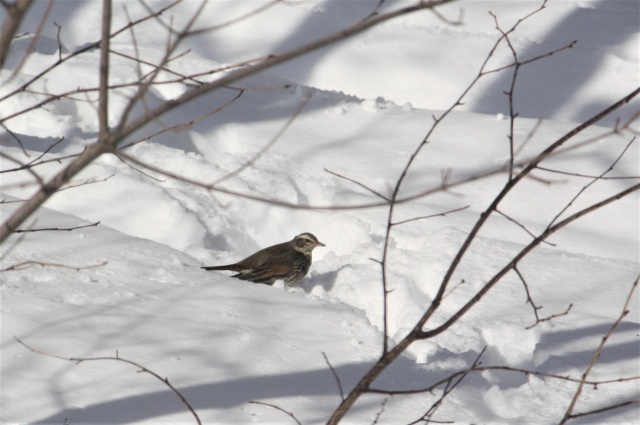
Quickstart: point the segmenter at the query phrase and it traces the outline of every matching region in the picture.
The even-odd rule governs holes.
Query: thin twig
[[[116,361],[132,365],[139,369],[139,372],[147,373],[154,377],[160,381],[174,392],[182,402],[189,410],[198,424],[201,425],[202,423],[196,412],[183,395],[169,382],[168,378],[163,378],[155,372],[136,362],[120,357],[117,351],[115,357],[106,356],[104,357],[79,358],[71,357],[67,357],[51,354],[31,347],[14,335],[14,339],[20,344],[32,352],[46,356],[62,360],[73,362],[77,364],[90,361],[103,361],[107,360]]]
[[[543,308],[543,306],[537,306],[534,302],[531,296],[528,285],[526,281],[517,266],[514,266],[513,270],[516,273],[523,285],[526,293],[527,298],[526,302],[531,305],[535,318],[535,323],[533,326],[537,325],[540,321],[538,313],[538,310]]]
[[[432,417],[442,404],[444,400],[466,377],[470,372],[477,368],[480,363],[480,360],[487,347],[485,346],[478,355],[471,366],[465,371],[455,378],[450,379],[446,382],[446,386],[441,395],[432,405],[422,417],[408,424],[413,425],[423,421],[428,423],[432,421]],[[445,422],[437,422],[440,423],[454,423],[447,421]]]
[[[386,404],[389,398],[385,398],[381,404],[380,410],[377,413],[372,424],[372,425],[376,425],[378,422],[381,416],[384,412],[385,410]]]
[[[271,148],[281,137],[296,119],[309,102],[312,96],[312,92],[309,91],[303,100],[294,111],[283,126],[272,138],[267,144],[254,155],[246,161],[243,165],[220,178],[214,181],[213,185],[216,185],[240,173],[244,170],[251,166]]]
[[[339,178],[346,180],[355,184],[370,192],[376,196],[388,202],[389,198],[385,196],[364,184],[351,178],[345,176],[336,172],[329,170],[325,168],[324,171]]]
[[[529,244],[513,257],[511,261],[497,273],[463,306],[447,320],[442,324],[431,330],[427,331],[416,329],[410,335],[417,339],[425,339],[433,337],[443,332],[459,320],[463,316],[477,303],[485,296],[488,291],[492,288],[527,255],[545,239],[574,221],[609,204],[613,203],[630,194],[640,190],[640,184],[631,187],[579,211],[551,227]],[[422,326],[424,318],[429,316],[427,311],[418,324]]]
[[[479,373],[487,371],[503,371],[516,373],[520,373],[526,376],[530,375],[562,381],[576,383],[581,383],[581,378],[573,378],[569,376],[528,369],[505,366],[476,366],[478,367],[468,368],[453,373],[447,377],[440,380],[427,387],[423,388],[406,390],[388,390],[380,388],[371,388],[367,390],[367,393],[393,395],[409,395],[425,393],[431,393],[442,385],[446,385],[461,375],[471,373]],[[640,380],[640,376],[630,376],[630,377],[597,381],[586,380],[585,384],[592,386],[596,388],[599,386]]]
[[[592,369],[595,365],[599,358],[605,345],[610,337],[629,312],[628,308],[633,295],[637,288],[640,280],[640,276],[638,276],[633,283],[621,312],[617,320],[613,324],[607,333],[602,339],[595,351],[590,362],[584,372],[574,395],[559,425],[564,424],[575,416],[571,415],[581,394],[583,388]],[[603,411],[602,409],[595,412]]]
[[[341,399],[342,400],[344,400],[344,393],[341,381],[336,371],[332,365],[331,364],[325,352],[322,352],[322,354],[336,381],[339,391]]]
[[[640,403],[640,398],[631,400],[608,406],[602,408],[584,412],[573,414],[570,418],[577,418],[597,414],[617,409],[631,405]]]
[[[11,135],[21,149],[23,153],[26,157],[30,157],[29,153],[28,153],[19,137],[12,131],[7,127],[6,127],[4,123],[0,122],[0,126],[10,135]]]
[[[634,136],[610,166],[597,177],[593,178],[591,182],[582,187],[578,192],[561,210],[549,223],[548,227],[552,226],[567,209],[571,207],[576,200],[591,186],[611,171],[612,171],[617,164],[622,158],[625,154],[631,145],[635,142],[636,138]]]
[[[501,211],[502,210],[496,208],[496,213],[500,214],[501,215],[508,220],[524,230],[527,234],[533,238],[537,237],[522,224],[505,213]],[[543,242],[551,246],[556,246],[556,244],[546,241]]]
[[[301,423],[295,416],[292,412],[287,411],[280,407],[276,405],[264,402],[258,401],[250,401],[247,403],[262,405],[270,407],[280,411],[286,414],[292,418],[298,425],[302,425]]]
[[[396,222],[392,223],[393,226],[395,226],[415,221],[420,220],[432,218],[434,217],[445,216],[452,213],[464,210],[470,207],[469,205],[466,206],[454,209],[440,213],[423,216],[413,218]]]
[[[199,35],[203,33],[210,33],[215,31],[229,26],[242,21],[248,18],[258,14],[270,8],[278,3],[282,2],[284,0],[271,0],[271,1],[260,6],[253,10],[235,18],[229,20],[223,23],[195,30],[191,30],[189,33],[189,36],[194,36]]]
[[[72,266],[65,264],[45,262],[38,261],[32,260],[28,260],[11,266],[0,270],[2,272],[17,270],[25,269],[29,266],[53,267],[66,268],[78,271],[96,268],[104,266],[109,263],[107,261],[103,261],[97,264],[85,266]]]
[[[23,229],[18,229],[13,232],[16,233],[36,232],[43,231],[71,231],[84,228],[91,227],[95,227],[99,225],[101,221],[98,221],[93,223],[85,225],[66,228],[60,228],[56,227],[48,228],[32,228],[21,230]]]
[[[67,185],[59,189],[58,192],[79,187],[96,183],[108,181],[108,180],[116,175],[115,173],[112,174],[102,179],[93,179],[85,181],[80,183],[72,184]]]

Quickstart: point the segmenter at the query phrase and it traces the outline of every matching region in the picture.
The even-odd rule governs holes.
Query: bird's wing
[[[258,283],[262,283],[273,284],[276,280],[284,278],[292,273],[293,267],[292,254],[295,252],[288,243],[284,243],[267,248],[240,262],[239,264],[243,265],[246,271],[234,276],[242,280],[247,280]]]
[[[241,280],[245,280],[257,283],[272,284],[279,279],[283,279],[292,273],[292,266],[282,265],[273,265],[269,267],[265,267],[263,266],[247,272],[238,274],[233,276]]]

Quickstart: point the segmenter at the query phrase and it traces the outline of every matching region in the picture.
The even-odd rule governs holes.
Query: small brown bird
[[[206,270],[228,270],[238,272],[232,277],[257,283],[271,285],[277,280],[283,280],[287,286],[296,286],[308,273],[312,260],[312,250],[318,246],[326,246],[310,233],[302,233],[290,241],[268,247],[236,263],[228,265],[201,267]]]

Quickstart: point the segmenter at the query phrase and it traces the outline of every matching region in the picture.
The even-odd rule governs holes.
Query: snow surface
[[[144,365],[177,386],[205,423],[294,423],[285,413],[250,400],[277,405],[305,423],[324,423],[341,400],[337,384],[323,356],[325,352],[347,392],[379,357],[382,346],[382,300],[379,264],[387,218],[387,209],[287,209],[207,191],[166,177],[152,178],[106,154],[73,180],[97,182],[56,193],[27,225],[37,228],[78,226],[100,221],[98,226],[69,231],[18,234],[4,245],[1,269],[30,260],[82,268],[30,266],[0,273],[2,294],[1,423],[193,423],[193,417],[166,386],[133,366],[114,361],[68,362],[28,351],[14,336],[37,349],[64,357],[118,356]],[[447,4],[439,11],[454,20],[463,7],[465,25],[450,26],[428,11],[395,19],[356,37],[243,81],[239,86],[273,88],[245,92],[237,102],[187,128],[163,134],[126,150],[142,161],[194,180],[212,182],[239,168],[267,144],[306,99],[311,99],[285,133],[250,167],[223,183],[226,188],[302,205],[354,205],[380,201],[369,192],[324,170],[342,174],[387,195],[435,116],[451,105],[475,75],[498,35],[490,10],[505,29],[539,6],[541,2],[470,2]],[[374,383],[376,388],[420,389],[470,365],[486,345],[482,365],[506,365],[579,378],[604,335],[617,318],[639,270],[639,199],[637,193],[580,219],[534,251],[519,265],[543,317],[570,309],[570,313],[525,331],[535,320],[518,276],[509,273],[462,321],[435,338],[417,343]],[[523,69],[516,90],[516,136],[520,142],[542,121],[519,155],[529,159],[582,121],[639,86],[638,2],[630,1],[551,1],[543,12],[523,24],[511,39],[525,59],[578,40],[576,47]],[[392,344],[403,338],[430,304],[443,275],[471,227],[506,182],[501,173],[399,206],[396,221],[467,207],[463,211],[394,227],[389,260],[389,334]],[[485,172],[508,161],[508,72],[487,77],[440,126],[410,172],[401,193],[406,196],[440,184],[443,170],[451,170],[453,180]],[[186,42],[191,52],[172,63],[173,69],[195,72],[293,47],[357,22],[373,10],[378,1],[285,2],[237,24]],[[553,379],[507,372],[485,372],[467,377],[446,399],[432,419],[460,423],[558,423],[577,385]],[[199,266],[230,262],[308,230],[328,246],[314,251],[314,263],[301,288],[268,287],[229,279],[224,273],[204,272]],[[58,59],[55,21],[62,26],[61,40],[67,53],[99,37],[100,7],[98,2],[56,2],[36,48],[15,78],[8,79],[29,43],[28,36],[17,40],[2,76],[2,95]],[[5,123],[19,136],[32,160],[59,137],[66,137],[46,158],[75,154],[96,139],[96,112],[89,104],[65,99]],[[531,239],[524,230],[497,215],[485,227],[453,277],[455,287],[429,326],[443,322]],[[539,172],[537,176],[556,182],[524,181],[501,205],[501,211],[538,233],[588,181],[583,178]],[[599,176],[621,154],[631,135],[605,136],[617,119],[627,120],[639,106],[634,102],[573,140],[596,142],[547,160],[546,167]],[[638,376],[640,316],[637,291],[627,317],[610,339],[589,378],[601,380]],[[46,76],[31,88],[53,93],[96,85],[98,51],[91,51]],[[388,398],[377,423],[396,424],[417,420],[440,397],[437,392]],[[227,89],[202,98],[163,117],[136,136],[140,138],[213,111],[238,94]],[[639,398],[638,380],[585,388],[575,410],[584,411]],[[219,24],[257,7],[253,2],[210,2],[197,26]],[[156,21],[142,25],[136,35],[138,53],[149,60],[158,59],[166,42]],[[629,180],[608,180],[592,185],[562,217],[629,187]],[[27,173],[6,173],[2,175],[2,200],[24,199],[36,189]],[[344,423],[374,423],[386,397],[368,394],[360,399]],[[640,412],[637,404],[571,423],[637,423]],[[640,151],[636,141],[609,176],[637,176]],[[112,82],[135,82],[138,68],[129,60],[113,56]],[[3,116],[30,105],[39,95],[26,92],[0,103]],[[162,16],[178,24],[189,18],[197,3],[188,1]],[[154,90],[150,105],[180,95],[186,88],[171,84]],[[21,31],[35,32],[46,3],[37,1]],[[8,135],[2,134],[2,151],[22,160],[30,160]],[[114,40],[114,50],[135,54],[128,33]],[[127,99],[113,96],[110,121],[114,124]],[[119,1],[115,5],[114,29],[129,21]],[[61,165],[54,162],[36,168],[44,178],[53,175]],[[131,19],[145,14],[139,2],[126,2]],[[494,66],[509,62],[509,50],[497,51]],[[0,204],[5,219],[19,203]],[[2,170],[16,166],[3,158]],[[390,1],[385,10],[407,3]]]

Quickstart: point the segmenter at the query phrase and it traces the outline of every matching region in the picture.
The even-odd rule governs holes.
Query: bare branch
[[[196,412],[183,395],[171,384],[167,378],[163,378],[155,372],[136,362],[120,357],[117,351],[115,357],[106,356],[104,357],[77,358],[73,357],[67,357],[51,354],[31,347],[14,335],[14,339],[30,351],[39,354],[49,357],[72,362],[78,364],[83,362],[96,361],[104,361],[108,360],[120,362],[132,365],[139,369],[140,372],[147,373],[159,380],[176,394],[182,402],[189,410],[193,416],[197,424],[201,425],[202,423]]]
[[[474,305],[481,300],[492,287],[501,280],[504,275],[515,267],[523,258],[543,241],[543,240],[572,222],[589,213],[599,209],[628,195],[636,191],[640,190],[640,183],[605,199],[582,210],[581,210],[546,230],[538,237],[523,249],[502,269],[484,285],[476,295],[447,320],[441,325],[429,331],[414,330],[414,336],[418,339],[430,338],[441,333],[447,329],[461,317]],[[418,323],[422,326],[422,321],[429,312],[429,310]]]
[[[250,158],[241,166],[235,170],[216,180],[212,185],[218,184],[240,173],[244,170],[253,165],[267,151],[273,146],[296,119],[310,100],[313,92],[308,92],[303,100],[280,130],[276,133],[268,143],[254,155]]]
[[[382,403],[380,409],[377,413],[372,424],[372,425],[376,425],[378,422],[382,414],[384,413],[387,401],[388,401],[388,398],[385,398]]]
[[[522,229],[533,238],[537,237],[522,224],[516,220],[512,218],[500,210],[496,208],[496,213],[498,213],[511,222],[515,224]],[[542,242],[551,246],[556,246],[556,245],[552,243],[547,241]]]
[[[62,64],[76,56],[80,55],[93,50],[100,46],[100,40],[88,44],[59,60],[32,77],[32,78],[14,90],[0,97],[0,102],[17,94],[26,90],[30,85],[39,80],[45,75]],[[133,22],[130,22],[110,35],[112,39],[121,33],[127,30],[132,26],[138,25],[161,14],[178,4],[182,0],[177,0],[146,16]],[[0,68],[3,63],[2,52],[3,48],[0,46]],[[34,0],[18,0],[22,4],[29,4]],[[0,121],[5,121],[17,115],[4,116]],[[9,17],[11,24],[16,23]],[[8,24],[2,29],[9,28]],[[2,43],[5,41],[3,37]]]
[[[36,31],[31,38],[30,44],[25,51],[20,62],[18,64],[13,71],[10,77],[4,82],[5,84],[13,79],[17,75],[19,75],[21,70],[26,62],[29,55],[34,51],[35,51],[35,47],[45,25],[47,19],[54,5],[54,1],[48,1],[47,6],[41,18]]]
[[[58,192],[60,192],[66,190],[96,183],[108,181],[108,180],[116,175],[115,173],[112,174],[102,179],[92,179],[79,183],[68,185],[59,189]]]
[[[104,261],[97,264],[85,266],[72,266],[64,264],[36,261],[32,260],[28,260],[11,266],[0,270],[0,272],[4,272],[8,271],[24,269],[34,265],[38,266],[47,267],[55,267],[66,268],[78,271],[96,268],[101,267],[109,263]]]
[[[245,90],[240,90],[237,95],[225,103],[221,106],[207,113],[197,117],[187,122],[181,123],[174,126],[168,127],[163,129],[143,138],[130,143],[120,148],[122,150],[130,147],[136,144],[150,140],[157,136],[165,133],[171,131],[177,131],[185,128],[190,127],[197,122],[203,119],[211,116],[215,114],[220,112],[225,109],[237,100],[244,94]]]
[[[540,323],[552,320],[555,318],[563,316],[568,315],[573,305],[571,302],[564,312],[550,315],[550,316],[540,319],[538,314],[538,310],[543,308],[543,306],[536,306],[531,296],[528,285],[524,277],[516,265],[513,269],[514,270],[523,284],[527,297],[527,301],[532,307],[534,313],[535,319],[535,323],[525,328],[527,330],[531,329],[536,326]]]
[[[537,326],[537,324],[555,319],[555,318],[565,316],[569,314],[573,306],[573,303],[570,303],[565,311],[560,313],[552,314],[551,315],[544,318],[538,320],[538,322],[525,328],[527,330],[531,329],[536,326]]]
[[[300,421],[296,418],[292,412],[287,411],[280,407],[276,405],[259,401],[249,401],[249,403],[254,404],[262,405],[270,407],[280,411],[286,414],[292,418],[298,425],[302,425]]]
[[[108,91],[109,71],[110,29],[111,29],[112,9],[111,0],[103,0],[102,23],[100,50],[99,77],[99,100],[98,117],[100,138],[104,140],[109,133],[108,113],[109,95]]]
[[[27,12],[30,8],[33,0],[16,0],[16,2],[12,4],[6,4],[5,8],[8,13],[0,31],[0,69],[4,66],[6,60],[10,49],[10,45],[14,36],[18,30],[20,24]]]
[[[15,230],[14,233],[38,232],[41,231],[71,231],[84,228],[91,227],[96,227],[100,224],[100,221],[99,221],[85,225],[66,228],[62,228],[54,227],[50,228],[24,229],[25,230],[19,229]]]
[[[538,324],[540,321],[538,313],[538,310],[543,308],[543,306],[537,306],[534,302],[531,296],[528,285],[527,283],[516,265],[513,269],[516,273],[523,285],[526,293],[527,298],[526,302],[530,304],[533,310],[535,318],[535,324],[530,327],[532,327]]]
[[[325,352],[322,352],[322,354],[336,381],[339,391],[341,399],[342,400],[344,400],[344,393],[341,381],[337,373],[331,364]]]
[[[469,205],[466,206],[454,209],[440,213],[417,217],[392,223],[393,226],[399,225],[415,221],[420,220],[436,217],[443,216],[443,217],[447,215],[452,213],[461,211],[466,209],[469,208]]]
[[[579,191],[564,207],[551,221],[548,226],[552,226],[559,218],[569,207],[573,205],[577,198],[581,195],[592,185],[603,177],[608,173],[613,170],[616,165],[625,154],[629,148],[634,142],[637,139],[634,137],[625,147],[618,157],[615,160],[606,170],[597,177],[580,189]]]
[[[584,412],[573,414],[572,413],[571,418],[577,418],[597,414],[613,410],[640,403],[640,398],[631,400],[612,405],[608,406],[602,408]]]
[[[22,170],[23,169],[33,176],[40,186],[44,186],[45,184],[44,180],[34,171],[28,166],[12,156],[5,152],[0,151],[0,157],[2,157],[7,159],[19,165],[18,169]]]
[[[365,185],[364,184],[353,179],[345,176],[336,172],[334,172],[325,168],[324,171],[337,177],[346,180],[355,184],[370,192],[376,196],[388,202],[389,198],[385,197],[385,196]]]
[[[423,421],[428,423],[432,421],[432,417],[445,399],[462,381],[466,376],[480,364],[480,359],[486,350],[486,345],[478,355],[474,361],[471,367],[455,378],[457,379],[452,378],[447,381],[445,389],[441,395],[432,405],[422,417],[408,424],[413,425]],[[453,422],[444,422],[448,424]]]
[[[531,375],[546,378],[575,383],[580,383],[582,379],[572,378],[570,376],[555,374],[534,370],[504,366],[475,366],[477,367],[468,368],[458,371],[440,380],[429,386],[424,388],[405,390],[388,390],[377,388],[371,388],[367,390],[368,393],[394,395],[406,395],[426,393],[433,393],[434,390],[443,385],[449,385],[455,379],[465,374],[489,371],[502,371],[520,373],[526,376]],[[640,380],[640,376],[630,376],[630,377],[597,381],[585,381],[585,384],[596,387],[598,386]]]
[[[25,149],[23,144],[19,137],[12,131],[2,123],[0,121],[0,126],[13,138],[21,149],[23,154],[27,157],[30,157],[29,153]]]
[[[258,14],[270,8],[278,3],[282,2],[282,0],[272,0],[260,6],[253,10],[235,18],[229,20],[221,24],[216,25],[203,28],[202,29],[192,30],[189,32],[189,36],[195,36],[204,33],[212,32],[229,26],[244,20],[248,18]]]
[[[574,395],[571,402],[568,407],[563,418],[560,422],[560,425],[564,424],[574,417],[572,413],[576,403],[580,396],[583,387],[594,365],[595,365],[599,358],[605,345],[612,334],[629,312],[628,308],[633,295],[637,288],[640,280],[640,276],[639,275],[633,283],[621,312],[618,318],[611,327],[607,333],[602,339],[595,351],[589,364],[583,373],[582,378]],[[593,413],[598,413],[603,410],[601,409]]]

